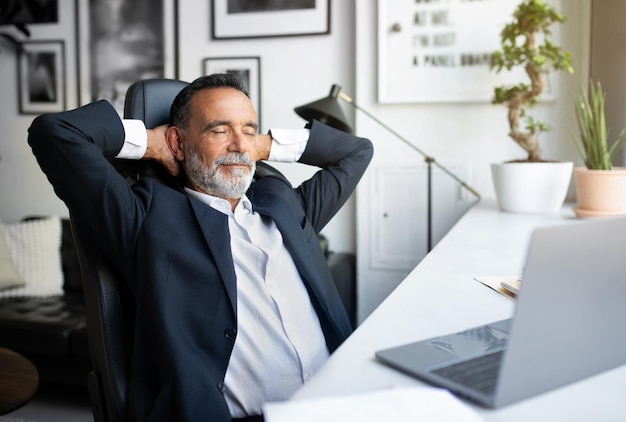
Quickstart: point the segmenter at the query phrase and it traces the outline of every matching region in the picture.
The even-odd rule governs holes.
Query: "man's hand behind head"
[[[150,159],[156,161],[160,164],[172,175],[176,177],[181,174],[181,166],[174,156],[166,140],[166,133],[168,128],[167,124],[151,129],[147,130],[148,137],[147,142],[147,149],[143,159]]]
[[[270,152],[272,140],[271,136],[267,134],[257,134],[256,139],[256,151],[250,151],[250,155],[253,161],[258,162],[256,161],[266,160],[268,159]]]

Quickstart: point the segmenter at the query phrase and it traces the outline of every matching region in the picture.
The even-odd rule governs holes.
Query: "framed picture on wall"
[[[212,39],[226,39],[272,37],[323,34],[330,34],[330,0],[295,0],[272,2],[249,0],[212,0]]]
[[[136,80],[151,78],[177,78],[177,0],[77,0],[78,8],[78,48],[77,57],[79,69],[79,85],[80,103],[84,104],[101,99],[109,100],[121,114],[127,89]]]
[[[203,74],[207,75],[215,73],[231,73],[240,76],[246,84],[252,104],[257,112],[258,121],[261,122],[260,95],[260,57],[220,57],[218,58],[207,58],[203,60]]]
[[[0,25],[40,24],[58,23],[59,9],[59,0],[54,0],[22,1],[13,1],[5,0],[0,8]]]
[[[66,80],[65,57],[65,41],[53,40],[45,41],[28,41],[21,43],[21,50],[18,57],[18,91],[19,113],[24,114],[39,114],[49,112],[58,112],[66,109]]]
[[[519,0],[479,1],[450,0],[443,2],[404,0],[378,0],[378,98],[380,103],[392,103],[490,102],[495,86],[506,84],[515,85],[526,78],[522,69],[497,74],[490,70],[491,54],[500,47],[500,30],[509,22]],[[554,93],[550,92],[553,85],[548,85],[543,100],[554,99]],[[552,3],[560,0],[547,0]]]

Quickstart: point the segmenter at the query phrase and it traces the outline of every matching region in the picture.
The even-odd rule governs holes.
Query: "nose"
[[[233,132],[228,147],[228,152],[247,152],[248,148],[248,144],[246,138],[244,134],[240,132]]]

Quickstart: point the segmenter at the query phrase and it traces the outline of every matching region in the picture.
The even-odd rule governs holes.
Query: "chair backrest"
[[[73,219],[72,228],[80,261],[85,299],[88,336],[93,369],[89,375],[88,384],[95,422],[125,420],[126,397],[130,375],[130,367],[134,326],[134,299],[119,271],[107,259],[85,234]],[[187,83],[178,80],[158,79],[137,81],[127,90],[124,113],[124,118],[142,119],[149,129],[169,122],[169,109],[175,97]],[[165,182],[171,181],[171,177],[158,165],[148,160],[134,160],[112,159],[112,163],[121,174],[125,176],[130,185],[143,176],[156,177]]]
[[[93,368],[88,377],[88,387],[95,422],[114,421],[123,421],[130,370],[134,314],[134,308],[132,296],[121,275],[93,243],[70,215],[70,220],[81,267],[85,304],[89,348]]]
[[[72,219],[72,227],[81,266],[85,299],[88,335],[93,368],[88,381],[95,422],[124,420],[132,350],[132,338],[134,330],[134,300],[131,293],[121,275],[116,269],[92,243]],[[143,120],[147,128],[152,128],[169,122],[169,111],[174,98],[187,83],[182,81],[166,79],[150,79],[136,82],[130,86],[127,92],[123,117]],[[158,164],[147,160],[130,160],[112,159],[111,162],[130,184],[145,176],[156,177],[165,183],[176,182]],[[256,178],[272,175],[284,178],[282,174],[272,167],[264,163],[257,163]]]

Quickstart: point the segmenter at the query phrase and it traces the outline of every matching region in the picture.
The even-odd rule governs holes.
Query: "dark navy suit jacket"
[[[130,418],[140,420],[177,420],[228,421],[231,417],[223,395],[223,381],[237,330],[236,279],[231,252],[227,216],[185,194],[182,188],[170,188],[146,177],[130,187],[106,158],[115,156],[123,145],[124,131],[116,111],[107,102],[101,101],[68,112],[44,115],[35,119],[29,131],[29,142],[42,169],[72,215],[125,276],[136,298],[136,315],[131,384],[128,398]],[[314,176],[295,189],[282,179],[270,176],[254,181],[247,193],[255,211],[270,217],[275,221],[294,260],[319,318],[329,351],[334,351],[351,332],[350,323],[335,287],[316,235],[351,195],[371,159],[373,150],[370,142],[315,122],[311,126],[309,142],[300,162],[322,168]]]

